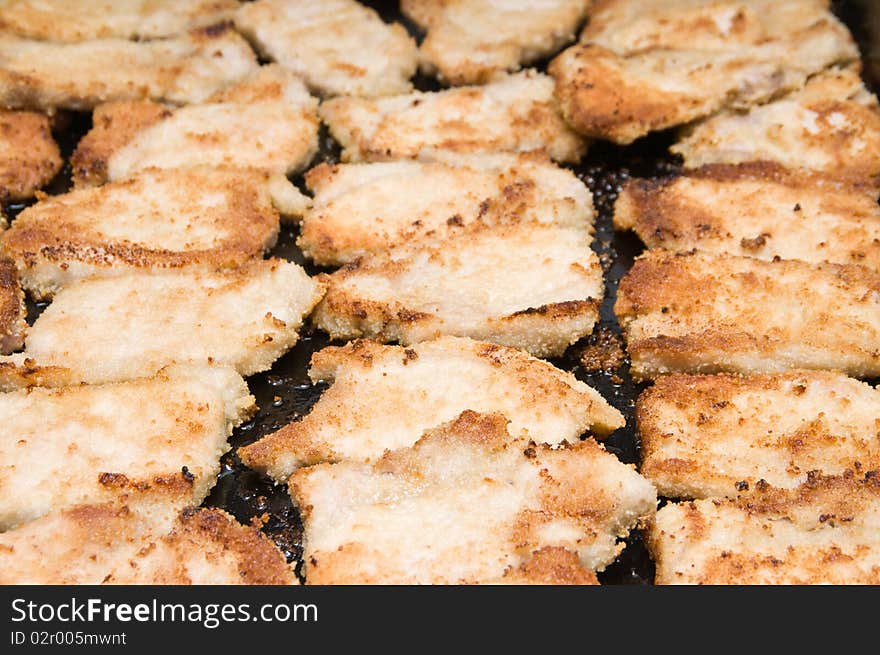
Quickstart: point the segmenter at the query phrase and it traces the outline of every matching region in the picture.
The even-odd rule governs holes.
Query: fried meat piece
[[[306,0],[258,0],[244,5],[236,13],[235,24],[258,48],[263,55],[300,75],[313,90],[324,95],[379,96],[406,93],[413,89],[409,80],[418,67],[418,47],[401,24],[385,24],[375,11],[352,0],[323,0],[317,3]]]
[[[726,108],[740,110],[802,87],[809,76],[835,65],[858,61],[859,51],[845,26],[831,14],[823,2],[807,0],[791,3],[740,0],[706,3],[648,3],[624,0],[603,3],[591,17],[580,44],[572,47],[552,62],[549,70],[556,82],[556,91],[566,120],[581,134],[627,144],[649,132],[687,123]],[[625,21],[622,17],[635,13],[639,16]]]
[[[47,197],[20,213],[9,230],[0,235],[0,253],[15,261],[26,289],[37,299],[50,297],[66,284],[88,277],[110,277],[135,272],[185,268],[195,266],[236,267],[260,255],[275,244],[279,229],[279,214],[272,195],[272,187],[289,187],[292,193],[299,193],[284,177],[250,169],[226,169],[198,167],[189,169],[151,169],[100,187],[78,189],[62,195]]]
[[[789,168],[805,168],[836,176],[875,180],[880,174],[880,107],[875,96],[866,90],[857,72],[851,69],[833,69],[817,75],[801,90],[764,105],[755,107],[744,113],[724,112],[689,127],[671,150],[683,156],[686,166],[693,168],[712,163],[736,163],[759,160],[775,162]]]
[[[220,89],[239,80],[258,69],[256,57],[244,39],[227,26],[213,26],[194,30],[184,35],[152,41],[131,41],[119,38],[96,39],[77,43],[55,43],[27,39],[6,33],[0,35],[0,105],[8,108],[89,110],[102,103],[125,100],[146,99],[176,103],[201,102]]]
[[[352,164],[321,164],[306,174],[306,182],[315,195],[314,205],[304,216],[298,244],[306,255],[321,265],[350,263],[362,255],[378,252],[422,236],[441,238],[477,220],[489,223],[505,223],[513,221],[531,221],[592,228],[594,214],[590,190],[572,173],[556,166],[545,157],[533,155],[485,154],[436,158],[430,161],[407,161]]]
[[[598,256],[590,249],[590,231],[586,228],[565,227],[531,222],[494,226],[474,222],[441,241],[426,240],[410,242],[388,252],[362,258],[327,277],[328,292],[314,314],[314,323],[335,339],[350,339],[364,336],[384,341],[397,341],[405,345],[445,335],[465,336],[524,349],[538,357],[559,355],[574,342],[592,331],[605,290]]]
[[[880,544],[876,537],[880,524],[880,475],[850,476],[814,476],[798,489],[785,490],[763,485],[753,493],[738,499],[698,501],[667,505],[658,512],[648,535],[648,543],[656,563],[656,584],[880,584]]]
[[[316,114],[317,100],[308,93],[301,80],[276,65],[262,67],[255,74],[202,102],[175,109],[150,101],[116,102],[99,106],[94,113],[92,130],[80,141],[71,159],[74,182],[77,186],[92,185],[123,178],[146,168],[182,168],[200,165],[253,168],[284,175],[297,171],[307,165],[316,151],[319,122]]]
[[[244,463],[282,482],[298,467],[329,461],[374,461],[386,451],[413,445],[425,430],[454,418],[467,408],[485,413],[498,412],[509,418],[514,434],[524,433],[538,443],[576,442],[587,430],[601,437],[624,425],[623,416],[606,402],[598,392],[566,372],[515,349],[453,336],[407,347],[383,345],[361,340],[341,347],[330,347],[313,354],[309,375],[314,382],[324,381],[333,383],[307,415],[237,452]]]
[[[303,512],[305,577],[309,584],[352,583],[475,583],[498,580],[507,570],[518,568],[542,549],[554,546],[575,552],[584,567],[598,571],[614,560],[624,545],[617,540],[654,511],[657,497],[651,484],[591,439],[558,449],[532,443],[524,436],[507,434],[506,419],[497,414],[486,415],[468,411],[452,421],[429,431],[412,447],[389,452],[372,465],[352,462],[320,465],[298,470],[290,479],[291,493]]]
[[[789,170],[774,164],[756,162],[736,165],[714,164],[669,178],[629,180],[614,205],[614,225],[619,229],[632,229],[649,247],[680,251],[699,250],[707,253],[740,255],[767,260],[778,258],[812,262],[855,263],[880,271],[880,212],[876,189],[869,185],[850,182],[803,170]]]
[[[143,584],[166,585],[212,584],[290,585],[299,583],[282,552],[254,527],[242,525],[222,510],[190,507],[172,514],[165,508],[157,510],[136,497],[127,502],[79,505],[52,513],[25,526],[0,535],[0,584]]]
[[[783,260],[770,262],[744,257],[651,250],[638,259],[621,282],[615,310],[625,334],[635,377],[648,380],[669,372],[713,373],[718,372],[767,373],[796,368],[841,370],[857,377],[880,376],[880,273],[859,265],[817,264]]]
[[[54,389],[36,388],[0,394],[0,414],[3,418],[0,454],[0,530],[8,530],[56,510],[79,504],[109,501],[139,488],[172,484],[181,471],[191,488],[183,504],[200,504],[215,483],[221,455],[229,449],[227,440],[233,429],[254,411],[254,402],[242,377],[229,368],[179,368],[164,370],[152,378],[102,385],[84,385]]]
[[[637,400],[637,419],[642,455],[641,473],[653,481],[661,495],[681,498],[732,497],[753,488],[762,480],[778,488],[797,488],[813,470],[836,475],[849,470],[880,470],[880,391],[840,373],[821,371],[793,371],[784,373],[748,376],[726,375],[664,375]]]
[[[48,117],[38,113],[23,111],[0,111],[0,202],[25,200],[33,197],[36,191],[48,184],[61,168],[62,162],[59,148],[53,138]]]
[[[442,3],[431,0],[402,0],[401,11],[428,32],[420,48],[423,69],[454,85],[485,83],[498,72],[516,70],[554,52],[574,39],[578,28],[591,4],[589,0],[551,0],[537,3],[526,0],[450,0]]]
[[[178,34],[194,28],[218,24],[230,18],[239,4],[238,0],[4,0],[0,5],[0,29],[32,39],[62,42],[77,42],[112,37],[127,39],[153,39]]]
[[[458,152],[505,152],[543,151],[557,161],[576,162],[585,150],[585,142],[565,124],[553,94],[553,80],[547,76],[531,70],[516,74],[501,76],[484,86],[470,86],[434,92],[420,92],[378,99],[347,97],[332,99],[321,104],[320,113],[333,135],[343,146],[342,161],[376,161],[412,158],[438,150]]]
[[[133,274],[77,281],[62,289],[30,328],[24,352],[0,359],[0,389],[38,384],[51,386],[114,381],[149,376],[170,363],[212,363],[230,366],[245,376],[264,370],[296,343],[302,320],[322,297],[323,284],[309,277],[296,263],[274,259],[257,260],[230,271],[194,270]]]

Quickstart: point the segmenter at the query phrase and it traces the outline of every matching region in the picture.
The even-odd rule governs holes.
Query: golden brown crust
[[[652,486],[591,439],[556,448],[509,436],[504,416],[466,411],[455,420],[428,431],[414,446],[389,452],[372,465],[349,463],[325,464],[298,470],[290,479],[290,490],[301,509],[305,525],[305,575],[309,584],[352,583],[475,583],[497,581],[510,569],[517,569],[540,549],[557,547],[576,552],[582,567],[602,570],[619,552],[618,540],[642,518],[653,513],[656,497]],[[567,577],[557,568],[566,558],[544,552],[532,572]]]
[[[559,547],[544,547],[532,553],[531,558],[521,564],[516,568],[509,568],[504,574],[500,582],[504,584],[556,585],[599,585],[595,572],[583,566],[575,552]]]
[[[763,483],[741,498],[725,500],[706,500],[668,505],[658,512],[648,534],[648,545],[657,564],[656,583],[662,584],[880,584],[880,549],[875,536],[880,526],[880,475],[875,471],[859,475],[850,471],[840,476],[811,475],[798,489],[782,490]]]
[[[776,487],[793,488],[805,481],[811,471],[820,470],[827,474],[840,474],[847,470],[880,470],[880,392],[867,385],[837,373],[821,371],[794,371],[778,374],[745,376],[731,375],[666,375],[638,397],[636,412],[642,459],[641,473],[653,481],[662,495],[669,497],[703,498],[717,496],[735,496],[755,487],[762,479]]]
[[[283,176],[298,170],[310,161],[317,148],[318,119],[317,100],[310,95],[302,81],[292,73],[274,64],[260,67],[250,75],[213,93],[200,102],[174,108],[149,101],[115,102],[97,106],[92,130],[81,141],[72,159],[74,182],[79,185],[99,184],[107,180],[117,180],[148,168],[184,168],[196,166],[218,166],[228,168],[251,168],[268,171]]]
[[[202,584],[298,584],[292,568],[286,562],[283,554],[256,528],[239,524],[234,518],[221,510],[190,507],[181,510],[150,491],[137,491],[115,503],[85,504],[54,512],[25,526],[0,535],[0,584]]]
[[[880,375],[880,273],[859,265],[811,264],[795,261],[763,261],[742,257],[651,250],[639,258],[621,282],[615,311],[625,332],[634,375],[645,380],[669,372],[730,372],[755,373],[781,371],[792,368],[839,369],[857,377]]]
[[[108,161],[113,154],[127,143],[140,131],[172,115],[171,109],[159,103],[147,100],[108,102],[96,107],[93,113],[93,127],[80,141],[71,157],[71,164],[73,181],[76,186],[90,186],[102,184],[108,180]]]
[[[719,254],[732,254],[771,260],[777,257],[813,262],[856,263],[880,270],[880,209],[875,188],[861,181],[849,181],[803,170],[791,170],[771,162],[750,162],[739,164],[712,164],[671,177],[656,179],[633,179],[626,183],[615,204],[614,223],[618,229],[632,229],[650,247],[681,251],[697,250]]]
[[[418,51],[415,41],[400,23],[385,23],[374,9],[352,0],[324,0],[318,3],[305,0],[260,0],[241,5],[235,16],[235,25],[255,46],[261,54],[300,75],[311,88],[324,95],[379,96],[406,93],[413,89],[409,81],[418,68]]]
[[[39,189],[47,184],[61,168],[62,162],[59,149],[52,136],[48,116],[26,111],[0,111],[0,201],[29,199]]]
[[[201,584],[222,582],[226,584],[261,585],[286,585],[298,583],[282,552],[262,533],[254,527],[239,524],[230,514],[215,508],[192,508],[183,509],[172,531],[161,537],[159,553],[152,549],[144,549],[143,556],[132,561],[132,571],[129,577],[124,569],[107,581],[113,584]],[[206,580],[202,579],[204,564],[218,570]],[[191,571],[188,566],[191,562],[195,565]],[[154,558],[159,560],[158,564],[153,562]]]
[[[15,265],[12,261],[5,259],[0,259],[0,353],[8,354],[22,347],[27,330],[24,294]]]
[[[845,27],[829,13],[829,2],[825,0],[789,0],[783,3],[773,0],[593,0],[590,18],[580,37],[582,42],[598,43],[617,52],[629,54],[654,48],[686,48],[714,52],[781,39],[801,31],[819,28],[828,30],[827,23],[836,24],[837,38],[848,38]]]
[[[312,279],[297,264],[278,259],[252,260],[233,270],[212,270],[199,267],[80,280],[64,287],[29,330],[25,352],[1,362],[13,365],[0,371],[0,383],[29,382],[33,377],[54,381],[61,379],[95,383],[149,376],[170,363],[213,363],[232,367],[246,376],[269,368],[273,362],[296,343],[302,321],[324,294],[324,285]]]

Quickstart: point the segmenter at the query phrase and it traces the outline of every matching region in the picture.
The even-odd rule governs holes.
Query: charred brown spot
[[[753,251],[759,250],[765,246],[767,239],[770,235],[766,233],[763,233],[751,239],[747,238],[741,239],[740,245],[744,250]]]

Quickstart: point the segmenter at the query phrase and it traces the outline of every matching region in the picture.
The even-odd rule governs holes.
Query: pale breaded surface
[[[787,373],[749,376],[721,375],[664,375],[638,398],[637,419],[642,455],[641,473],[652,481],[663,496],[691,498],[735,496],[754,487],[761,479],[775,487],[792,488],[804,482],[811,471],[837,475],[849,469],[880,470],[880,391],[840,373],[821,371],[793,371]]]
[[[3,417],[0,446],[0,530],[10,529],[58,509],[82,503],[105,502],[131,489],[158,484],[184,471],[192,484],[190,503],[199,504],[215,484],[221,455],[228,450],[227,436],[256,409],[243,379],[231,369],[182,368],[160,373],[152,378],[105,385],[86,385],[54,389],[37,388],[0,394],[0,413]]]
[[[457,155],[426,161],[381,162],[368,164],[321,164],[306,174],[306,182],[315,195],[314,205],[304,216],[298,243],[305,255],[321,265],[349,263],[362,255],[381,251],[417,237],[428,236],[441,239],[465,225],[478,220],[490,223],[532,221],[592,228],[594,216],[591,194],[585,185],[571,172],[556,166],[542,155],[483,154],[479,155]]]
[[[59,149],[52,136],[48,117],[37,113],[21,111],[0,111],[0,201],[29,199],[39,189],[48,183],[62,167],[62,161]]]
[[[711,163],[736,163],[755,160],[773,161],[790,168],[801,167],[840,176],[873,177],[880,175],[880,112],[876,97],[867,91],[855,70],[828,70],[813,77],[803,89],[770,103],[755,107],[744,113],[723,112],[689,128],[671,150],[682,155],[686,166],[694,168]]]
[[[401,24],[385,24],[375,11],[352,0],[323,0],[317,3],[306,0],[259,0],[244,4],[235,15],[235,26],[255,44],[261,53],[301,76],[312,89],[325,95],[379,96],[406,93],[413,89],[409,80],[416,71],[418,64],[417,46]]]
[[[29,330],[25,352],[0,360],[0,388],[29,384],[34,379],[45,385],[113,381],[148,376],[170,363],[214,363],[230,366],[245,376],[264,370],[296,343],[301,322],[323,295],[323,285],[310,277],[295,263],[274,259],[254,261],[232,271],[191,270],[146,274],[142,273],[76,281],[62,289]]]
[[[420,92],[378,99],[336,98],[323,102],[319,114],[328,125],[332,134],[343,146],[342,161],[374,161],[414,158],[434,150],[450,150],[456,152],[529,151],[542,150],[557,161],[576,162],[586,149],[585,142],[565,124],[553,95],[553,80],[547,76],[531,70],[501,77],[484,86],[459,88],[427,93]]]
[[[733,165],[709,165],[671,178],[630,180],[626,183],[614,206],[614,225],[619,229],[631,229],[650,247],[681,251],[698,250],[710,253],[739,255],[771,260],[777,257],[813,262],[857,263],[880,271],[880,212],[876,190],[867,185],[853,183],[802,170],[792,170],[762,162]]]
[[[452,0],[442,2],[432,0],[402,0],[401,11],[428,32],[420,47],[423,69],[429,73],[436,73],[440,79],[454,85],[485,83],[497,72],[518,70],[522,64],[529,64],[555,51],[572,40],[590,5],[590,0],[545,0],[537,3],[527,0]]]
[[[22,347],[28,328],[26,321],[27,310],[25,305],[24,292],[14,262],[0,257],[0,353],[8,354]]]
[[[602,270],[596,254],[591,250],[589,229],[522,222],[504,226],[488,226],[482,223],[468,224],[442,241],[427,239],[408,243],[388,252],[363,258],[328,276],[328,292],[314,314],[313,322],[335,339],[370,338],[407,344],[447,335],[464,336],[521,348],[539,357],[559,355],[570,345],[593,330],[604,291]]]
[[[626,144],[652,131],[686,123],[726,108],[741,109],[802,87],[808,76],[835,64],[844,64],[858,59],[858,50],[846,28],[819,2],[804,0],[796,11],[784,3],[752,2],[684,3],[676,13],[675,3],[649,3],[648,11],[643,13],[642,2],[605,2],[591,19],[581,38],[584,42],[567,50],[552,63],[549,70],[556,80],[556,91],[566,120],[582,134]],[[784,5],[773,11],[767,4]],[[679,31],[671,30],[671,22]]]
[[[55,512],[18,529],[0,535],[0,583],[9,584],[299,584],[280,550],[255,528],[239,524],[233,517],[218,509],[187,508],[178,513],[158,513],[138,502],[81,505]]]
[[[408,347],[380,345],[370,341],[357,341],[341,347],[330,347],[313,354],[309,375],[314,382],[323,381],[333,383],[307,415],[255,443],[238,450],[242,462],[283,483],[296,468],[326,461],[375,461],[387,450],[412,446],[426,429],[453,419],[466,409],[487,413],[498,412],[510,420],[513,434],[524,434],[538,443],[576,442],[587,430],[601,437],[624,425],[623,416],[606,402],[598,392],[566,372],[515,349],[461,338],[446,337]]]
[[[235,267],[259,256],[276,242],[279,229],[279,213],[273,204],[268,174],[254,170],[198,167],[189,169],[151,169],[122,180],[99,187],[79,189],[61,195],[47,197],[21,212],[10,229],[0,236],[0,253],[14,260],[22,276],[23,284],[37,298],[49,297],[70,282],[90,276],[111,277],[141,270],[178,269],[192,266]]]
[[[99,184],[107,180],[115,180],[147,168],[178,168],[201,165],[253,168],[284,175],[297,171],[307,164],[317,150],[318,120],[316,112],[317,100],[310,95],[299,78],[277,66],[263,66],[254,74],[201,103],[174,109],[149,101],[112,103],[98,107],[95,112],[92,129],[79,143],[71,161],[75,185]]]
[[[880,584],[880,542],[876,539],[880,525],[880,476],[873,473],[832,477],[814,476],[801,487],[791,490],[782,490],[763,485],[755,492],[736,500],[706,500],[668,505],[658,511],[648,535],[649,548],[656,560],[656,584]]]
[[[580,37],[581,42],[596,43],[615,52],[626,54],[654,48],[689,49],[711,51],[721,51],[744,46],[759,44],[767,40],[776,40],[813,27],[818,30],[827,30],[827,21],[838,22],[829,12],[828,0],[710,0],[594,0],[589,19]]]
[[[785,260],[768,262],[750,258],[699,253],[679,254],[653,249],[638,259],[621,282],[615,310],[625,333],[634,376],[649,379],[668,372],[730,372],[753,373],[778,372],[793,368],[838,369],[857,377],[880,376],[880,273],[859,265],[815,264]]]
[[[558,449],[530,443],[527,437],[507,434],[506,419],[498,414],[483,414],[467,411],[453,421],[428,431],[414,446],[387,453],[373,465],[349,462],[300,469],[290,479],[291,493],[303,513],[305,577],[308,584],[353,583],[475,583],[498,580],[510,567],[516,569],[541,548],[559,547],[576,552],[583,567],[601,570],[614,559],[623,546],[617,541],[642,519],[654,513],[656,497],[653,487],[630,466],[621,463],[591,439]]]
[[[229,19],[239,4],[238,0],[4,0],[0,5],[0,29],[29,38],[51,41],[74,42],[111,37],[146,39],[174,35],[196,27],[208,26]]]
[[[256,57],[244,39],[227,26],[212,26],[167,39],[137,42],[119,38],[100,39],[70,44],[31,40],[7,34],[0,35],[0,105],[17,108],[89,110],[104,102],[137,99],[149,99],[178,103],[201,102],[219,89],[240,79],[258,68]]]

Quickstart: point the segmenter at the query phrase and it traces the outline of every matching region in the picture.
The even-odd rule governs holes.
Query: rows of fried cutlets
[[[879,583],[880,576],[880,391],[862,380],[880,377],[880,149],[880,106],[861,81],[853,42],[823,3],[810,0],[782,3],[758,0],[705,3],[690,1],[640,3],[610,0],[597,7],[578,44],[551,65],[566,118],[582,132],[626,143],[650,130],[684,124],[672,151],[683,156],[685,170],[670,177],[629,180],[613,208],[615,228],[634,231],[648,248],[621,282],[615,310],[625,335],[634,378],[654,382],[638,399],[636,416],[641,449],[641,472],[669,502],[658,511],[646,534],[660,584]]]
[[[530,3],[402,2],[402,11],[426,32],[421,44],[353,0],[311,4],[301,0],[213,3],[214,23],[199,0],[106,12],[87,0],[72,3],[20,1],[0,9],[0,102],[48,142],[7,197],[32,195],[59,166],[43,111],[91,110],[93,125],[70,159],[74,190],[36,201],[3,233],[4,347],[13,353],[0,362],[10,425],[0,489],[4,575],[15,581],[295,581],[282,556],[258,532],[217,511],[193,509],[213,485],[229,431],[253,409],[241,376],[262,371],[293,345],[305,317],[342,344],[314,354],[310,376],[333,383],[308,415],[238,452],[243,462],[288,485],[305,526],[303,571],[306,583],[591,583],[622,549],[621,538],[646,523],[660,581],[865,581],[876,575],[872,520],[878,509],[871,440],[878,431],[875,390],[844,376],[876,376],[880,357],[880,297],[875,234],[880,110],[858,77],[858,50],[825,1],[678,0]],[[765,377],[663,377],[639,402],[644,478],[597,443],[624,421],[593,389],[545,361],[592,332],[604,292],[602,269],[590,247],[594,216],[589,190],[559,163],[577,163],[592,137],[627,143],[651,131],[678,126],[686,172],[674,179],[633,181],[617,201],[616,224],[634,229],[651,247],[622,282],[616,307],[636,376],[731,372]],[[300,222],[299,246],[316,265],[341,267],[312,280],[294,263],[260,257],[276,240],[280,217]],[[306,173],[307,197],[287,180],[314,158],[321,120],[342,147],[342,163],[317,165]],[[22,290],[52,302],[29,329],[22,321]],[[580,41],[554,58],[547,74],[519,69],[568,45],[589,13]],[[416,68],[456,87],[434,92],[411,91]],[[656,509],[656,486],[666,495],[705,499]],[[704,447],[713,424],[722,458]]]
[[[297,342],[299,327],[324,294],[324,286],[295,263],[262,257],[276,243],[281,215],[296,215],[307,202],[285,176],[306,165],[317,147],[317,103],[299,77],[277,66],[259,66],[253,49],[228,23],[240,3],[230,0],[107,4],[82,2],[5,2],[0,13],[0,190],[4,200],[28,203],[0,236],[0,284],[2,333],[0,367],[0,578],[1,583],[127,584],[298,584],[292,564],[256,526],[244,525],[222,510],[199,507],[215,484],[233,430],[258,409],[243,377],[266,369]],[[40,192],[63,165],[50,128],[66,123],[66,110],[92,111],[92,127],[69,160],[74,188],[55,196]],[[30,327],[25,323],[24,292],[36,301],[52,301]]]
[[[577,162],[586,144],[562,119],[549,76],[532,71],[482,79],[487,84],[431,93],[410,93],[421,54],[406,32],[355,1],[158,2],[143,6],[21,1],[0,5],[0,103],[8,109],[8,139],[4,199],[36,198],[1,236],[4,356],[0,361],[3,465],[0,471],[0,579],[5,583],[296,583],[292,568],[260,532],[222,512],[197,507],[213,487],[230,432],[256,410],[243,377],[264,370],[295,344],[306,317],[338,340],[358,339],[315,354],[311,372],[314,380],[337,380],[307,417],[240,451],[243,461],[289,485],[304,517],[306,582],[535,583],[596,584],[596,574],[616,558],[629,531],[653,514],[657,497],[652,485],[596,442],[623,425],[623,416],[590,387],[535,356],[555,356],[592,330],[604,292],[601,268],[590,246],[594,216],[589,190],[554,161]],[[586,2],[546,7],[546,20],[537,28],[522,9],[504,12],[519,51],[501,69],[549,53],[571,39]],[[70,158],[73,189],[54,196],[39,192],[62,166],[49,128],[69,110],[92,111],[92,126]],[[315,264],[343,268],[313,279],[294,263],[261,257],[275,243],[281,219],[301,221],[300,247]],[[288,181],[314,158],[321,119],[343,145],[345,164],[314,166],[306,176],[311,198]],[[30,327],[24,323],[23,293],[50,304]],[[21,159],[25,140],[34,141],[30,160]],[[252,47],[271,63],[260,66]]]

